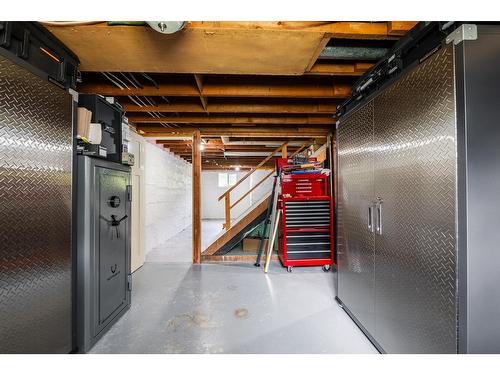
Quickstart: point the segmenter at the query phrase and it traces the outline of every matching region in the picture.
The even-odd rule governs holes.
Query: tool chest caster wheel
[[[331,268],[331,266],[329,265],[323,265],[322,268],[324,272],[329,272]]]
[[[293,268],[292,266],[288,266],[287,268],[287,272],[291,273]]]

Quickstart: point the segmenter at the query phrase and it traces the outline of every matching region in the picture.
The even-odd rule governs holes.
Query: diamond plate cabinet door
[[[71,178],[72,154],[72,101],[68,93],[22,68],[4,57],[0,56],[0,276],[0,353],[68,353],[71,349]]]
[[[380,94],[374,101],[375,135],[375,196],[382,198],[381,211],[382,231],[375,236],[376,260],[376,324],[375,339],[387,353],[455,353],[457,349],[456,330],[456,213],[456,128],[452,47],[444,47],[426,61],[408,73]]]
[[[375,328],[374,306],[375,302],[374,275],[374,234],[370,228],[370,223],[373,224],[372,208],[374,181],[373,140],[373,103],[370,102],[341,122],[338,131],[338,162],[339,168],[338,193],[338,250],[338,297],[344,305],[368,331],[372,332]]]

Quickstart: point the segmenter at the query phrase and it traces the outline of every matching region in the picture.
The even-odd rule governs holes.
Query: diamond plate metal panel
[[[374,191],[373,132],[373,104],[369,103],[341,122],[338,131],[338,204],[337,232],[338,276],[338,296],[364,327],[371,332],[375,329],[374,304],[374,235],[368,228],[368,208],[372,204]]]
[[[375,235],[376,303],[376,327],[374,337],[384,350],[390,353],[453,353],[457,351],[456,334],[456,169],[456,124],[454,90],[453,48],[443,48],[385,90],[374,100],[375,136],[375,195],[382,198],[382,235]]]
[[[0,206],[2,211],[0,217],[0,353],[62,353],[71,351],[71,182],[72,126],[71,99],[69,94],[0,56]]]

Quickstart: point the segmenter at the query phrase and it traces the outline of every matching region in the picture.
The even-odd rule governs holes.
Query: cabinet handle
[[[368,207],[368,230],[372,233],[374,232],[373,217],[373,207],[374,206],[370,205]]]
[[[377,225],[376,232],[378,235],[382,235],[382,201],[379,197],[377,204]]]

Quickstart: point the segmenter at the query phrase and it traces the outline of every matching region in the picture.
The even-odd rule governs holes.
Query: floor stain
[[[243,308],[239,308],[234,311],[234,316],[239,319],[244,319],[248,318],[249,313],[247,309]]]
[[[167,327],[175,331],[180,328],[192,327],[194,326],[202,328],[217,328],[220,326],[215,322],[208,316],[203,314],[197,313],[185,313],[175,317],[171,319],[167,322]]]

